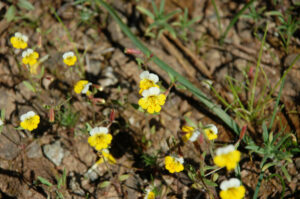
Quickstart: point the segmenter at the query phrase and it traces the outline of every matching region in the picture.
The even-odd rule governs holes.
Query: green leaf
[[[265,145],[268,141],[268,131],[265,121],[264,121],[262,125],[263,133],[263,138]]]
[[[289,182],[291,182],[291,177],[288,173],[288,172],[285,167],[286,166],[282,166],[281,168],[284,174],[288,181]]]
[[[14,5],[11,5],[6,12],[4,18],[9,22],[13,21],[15,17],[16,11],[16,9]]]
[[[106,181],[102,182],[99,186],[100,188],[104,188],[109,186],[110,185],[110,181]]]
[[[210,99],[196,87],[184,77],[177,72],[171,67],[154,55],[152,59],[155,64],[156,64],[167,73],[171,73],[176,79],[179,82],[183,85],[200,100],[201,103],[210,111],[211,111],[217,116],[229,127],[238,135],[239,135],[240,129],[239,127],[231,117],[225,112],[220,108],[210,101]],[[118,23],[120,27],[123,31],[131,40],[144,54],[151,53],[151,51],[142,43],[138,40],[138,39],[122,21],[112,7],[110,6],[102,0],[96,0],[96,4],[100,5],[106,9],[116,21]]]
[[[148,10],[140,6],[137,6],[137,9],[142,13],[146,15],[152,19],[155,20],[155,16]]]
[[[217,184],[216,183],[212,181],[207,179],[203,179],[204,183],[208,186],[218,187],[217,186],[219,185]]]
[[[2,109],[1,112],[1,120],[4,121],[5,119],[5,109]]]
[[[41,183],[50,187],[54,185],[51,183],[46,179],[42,177],[38,176],[38,179]]]
[[[159,16],[158,8],[157,7],[154,0],[151,0],[151,2],[154,12],[156,16]]]
[[[165,1],[166,0],[161,0],[160,4],[159,15],[162,15],[164,11]]]
[[[25,0],[19,0],[17,5],[21,8],[23,8],[29,10],[34,10],[35,8],[34,7],[29,1]]]
[[[31,85],[31,83],[27,81],[23,81],[23,84],[30,90],[34,92],[35,92],[35,88]]]
[[[119,181],[123,181],[127,180],[130,176],[129,174],[125,174],[120,176],[119,177]]]
[[[276,162],[270,162],[272,163],[268,163],[263,166],[262,170],[263,172],[269,168],[276,165],[278,163]]]

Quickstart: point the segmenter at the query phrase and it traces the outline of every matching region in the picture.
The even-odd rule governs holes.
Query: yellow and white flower
[[[165,104],[166,97],[164,94],[160,94],[160,89],[156,87],[152,87],[147,90],[144,90],[142,93],[143,98],[141,98],[138,102],[138,103],[142,108],[147,110],[149,114],[150,113],[152,114],[155,112],[160,112],[161,108],[161,106]]]
[[[25,49],[27,46],[28,38],[27,36],[20,33],[21,32],[16,32],[15,35],[10,38],[10,41],[14,48],[19,49]]]
[[[31,131],[37,128],[40,121],[40,119],[39,115],[38,115],[34,112],[32,111],[30,111],[25,114],[21,115],[20,120],[21,121],[20,126],[24,129]]]
[[[90,130],[90,136],[88,139],[88,143],[98,151],[108,148],[112,140],[112,135],[108,133],[108,128],[104,127],[96,127]]]
[[[183,157],[167,156],[165,158],[165,168],[171,173],[178,172],[182,172],[180,171],[184,170],[184,165],[183,167],[184,161]]]
[[[155,199],[155,193],[151,190],[153,189],[150,188],[146,189],[146,193],[144,199]]]
[[[63,61],[66,65],[71,66],[72,66],[76,63],[77,59],[77,58],[73,52],[71,51],[67,52],[66,51],[63,55]]]
[[[35,65],[37,62],[38,57],[39,59],[39,54],[35,51],[31,49],[28,49],[22,52],[22,63],[25,64],[29,64],[31,66]]]
[[[89,87],[93,84],[91,83],[86,80],[81,80],[79,81],[75,84],[74,89],[75,93],[80,94],[86,94],[88,96],[92,93],[89,91]]]
[[[246,191],[244,186],[242,185],[241,184],[240,180],[236,178],[231,178],[231,179],[227,181],[223,181],[220,185],[220,189],[221,189],[220,195],[221,199],[240,199],[244,198],[245,194]]]
[[[159,88],[159,86],[155,84],[159,81],[159,77],[155,74],[153,73],[149,73],[149,71],[144,71],[140,74],[140,78],[141,80],[139,86],[140,87],[139,94],[142,94],[143,91],[148,89],[152,87],[155,87]]]
[[[96,164],[100,164],[104,162],[105,161],[111,164],[116,164],[116,160],[110,153],[108,149],[102,149],[101,154],[102,152],[102,157],[98,160]]]
[[[184,126],[183,125],[182,130],[185,134],[182,137],[183,141],[185,142],[189,141],[194,142],[196,141],[200,134],[200,131],[190,126]]]
[[[214,140],[218,137],[217,133],[218,135],[218,130],[216,126],[214,124],[210,124],[205,127],[204,128],[204,132],[208,139],[210,140]]]
[[[216,155],[213,160],[216,165],[220,167],[226,167],[228,171],[229,171],[235,168],[240,160],[241,156],[241,153],[237,150],[235,149],[234,145],[228,145],[228,146],[216,149]]]

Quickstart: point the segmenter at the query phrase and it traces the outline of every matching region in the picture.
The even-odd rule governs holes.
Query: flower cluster
[[[30,111],[25,114],[21,115],[20,120],[21,121],[20,125],[23,129],[31,131],[37,128],[39,123],[40,123],[40,119],[39,114],[38,116],[35,112],[31,111]]]
[[[228,171],[229,171],[236,168],[237,165],[240,160],[241,154],[238,150],[235,149],[234,145],[228,145],[228,146],[216,149],[216,155],[213,160],[216,165],[220,167],[226,167]]]
[[[86,94],[88,96],[92,93],[89,91],[89,87],[93,84],[91,83],[86,80],[81,80],[79,81],[75,84],[74,89],[75,93],[80,94]]]
[[[77,59],[77,58],[72,51],[68,51],[70,52],[65,52],[63,55],[63,61],[66,65],[71,66],[72,66],[76,63]]]
[[[227,181],[223,181],[220,185],[220,189],[221,189],[220,195],[221,199],[240,199],[244,198],[245,194],[245,188],[237,178],[231,178],[231,179]]]
[[[178,172],[182,172],[180,171],[184,170],[184,166],[183,165],[184,161],[183,157],[167,156],[165,158],[165,168],[171,173]]]
[[[195,142],[198,138],[200,134],[201,134],[199,130],[194,128],[195,127],[187,126],[183,126],[182,128],[182,132],[185,134],[182,137],[183,141],[185,142],[189,141],[191,142]],[[217,138],[218,130],[216,126],[212,124],[210,124],[203,128],[203,131],[208,140],[213,140]]]
[[[10,39],[10,41],[13,47],[17,49],[23,49],[27,48],[28,37],[27,36],[20,33],[21,32],[16,32]]]
[[[140,89],[139,93],[143,96],[138,102],[138,103],[142,108],[147,110],[148,113],[152,114],[156,112],[159,113],[161,109],[161,106],[165,104],[166,97],[164,94],[160,94],[160,90],[158,85],[156,84],[159,80],[158,76],[155,74],[147,72],[149,71],[145,71],[140,74],[141,81],[140,82]]]

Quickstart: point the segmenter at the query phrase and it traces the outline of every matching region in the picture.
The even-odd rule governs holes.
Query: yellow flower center
[[[89,82],[86,80],[81,80],[79,81],[75,84],[74,89],[75,93],[80,94],[84,88]],[[86,94],[89,95],[90,93],[88,90]]]
[[[25,49],[27,46],[27,44],[22,38],[13,36],[14,37],[11,37],[10,41],[12,44],[14,48],[19,49]]]
[[[112,139],[112,135],[110,134],[99,133],[89,137],[88,139],[88,143],[97,150],[100,151],[100,150],[108,148],[109,144],[110,144]]]
[[[231,170],[235,168],[240,160],[240,156],[241,156],[240,152],[237,150],[235,150],[226,154],[222,154],[217,156],[215,156],[214,161],[215,164],[220,167],[225,167],[226,165],[227,170]]]
[[[165,168],[171,173],[178,172],[182,172],[180,171],[184,170],[184,166],[177,160],[173,157],[169,156],[165,157]]]
[[[241,199],[243,198],[245,194],[245,190],[244,186],[241,186],[237,187],[233,187],[226,190],[222,190],[220,193],[220,197],[223,199]]]
[[[155,112],[160,112],[162,104],[163,106],[167,97],[163,94],[159,94],[161,95],[156,95],[150,96],[143,98],[140,99],[138,103],[143,109],[147,109],[148,113],[153,114]]]
[[[153,82],[153,81],[146,79],[142,79],[140,82],[140,86],[139,84],[140,88],[139,93],[140,95],[143,91],[148,89],[152,87],[156,87],[158,88],[160,87]]]
[[[116,164],[116,159],[109,153],[102,151],[103,158],[102,156],[97,162],[97,164],[100,164],[104,162],[105,161],[103,160],[108,161],[108,163],[112,164]]]
[[[182,130],[185,134],[182,136],[183,141],[186,142],[190,139],[193,134],[193,133],[195,129],[192,127],[188,126],[184,126],[183,125]]]
[[[40,119],[39,115],[33,115],[35,116],[26,119],[20,123],[20,126],[25,129],[31,131],[37,128],[40,121]]]

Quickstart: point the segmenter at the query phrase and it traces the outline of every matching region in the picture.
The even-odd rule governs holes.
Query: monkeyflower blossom
[[[24,129],[31,131],[37,128],[39,123],[40,123],[40,116],[35,113],[36,112],[30,111],[25,114],[21,115],[20,120],[21,121],[20,126]]]
[[[16,32],[15,35],[10,38],[10,41],[13,47],[17,49],[25,49],[27,46],[28,38],[27,36],[20,33],[21,32]]]
[[[165,158],[165,168],[171,173],[178,172],[182,172],[180,171],[184,170],[184,166],[183,165],[184,161],[183,157],[167,156]]]
[[[90,136],[88,139],[88,143],[98,151],[100,151],[103,149],[104,149],[108,148],[112,140],[112,135],[108,133],[108,128],[104,127],[96,127],[90,130]]]
[[[147,110],[148,112],[148,113],[152,114],[155,112],[160,112],[161,108],[161,106],[165,104],[166,97],[164,94],[160,94],[160,89],[157,87],[152,87],[147,90],[144,90],[142,93],[143,98],[141,98],[138,102],[138,103],[142,108]]]
[[[241,155],[240,151],[236,150],[234,146],[235,145],[228,145],[228,146],[216,149],[216,155],[213,160],[216,165],[220,167],[226,167],[228,171],[229,171],[235,168],[240,160]]]
[[[86,80],[81,80],[79,81],[75,84],[74,89],[75,93],[80,94],[86,94],[88,96],[92,93],[89,91],[89,87],[93,84],[91,83]]]
[[[66,65],[71,66],[72,66],[76,63],[77,59],[77,58],[73,52],[71,51],[67,52],[66,51],[63,55],[63,61]]]
[[[140,78],[141,80],[139,86],[140,87],[139,94],[142,94],[144,90],[146,90],[152,87],[156,87],[159,88],[159,86],[155,84],[159,81],[159,77],[155,74],[153,73],[149,73],[149,71],[144,71],[140,74]]]
[[[227,181],[223,181],[220,185],[220,189],[221,189],[220,195],[221,199],[240,199],[244,198],[245,194],[246,191],[244,186],[242,185],[241,184],[240,180],[236,178],[232,178]]]
[[[146,193],[144,199],[155,199],[155,193],[151,190],[153,189],[150,188],[146,189]]]
[[[25,64],[29,64],[31,66],[35,65],[37,62],[38,57],[39,59],[39,54],[35,51],[31,49],[28,49],[22,52],[22,63]]]
[[[200,132],[196,129],[190,126],[184,126],[183,125],[182,130],[185,134],[182,137],[183,141],[186,142],[188,141],[195,142],[200,134]]]
[[[100,164],[104,162],[104,161],[109,163],[112,164],[116,164],[116,160],[115,159],[110,153],[108,149],[102,149],[101,154],[102,152],[102,157],[98,160],[96,164]]]
[[[217,133],[218,135],[218,130],[216,126],[214,124],[210,124],[208,125],[204,128],[204,132],[208,139],[210,140],[214,140],[218,137]]]

